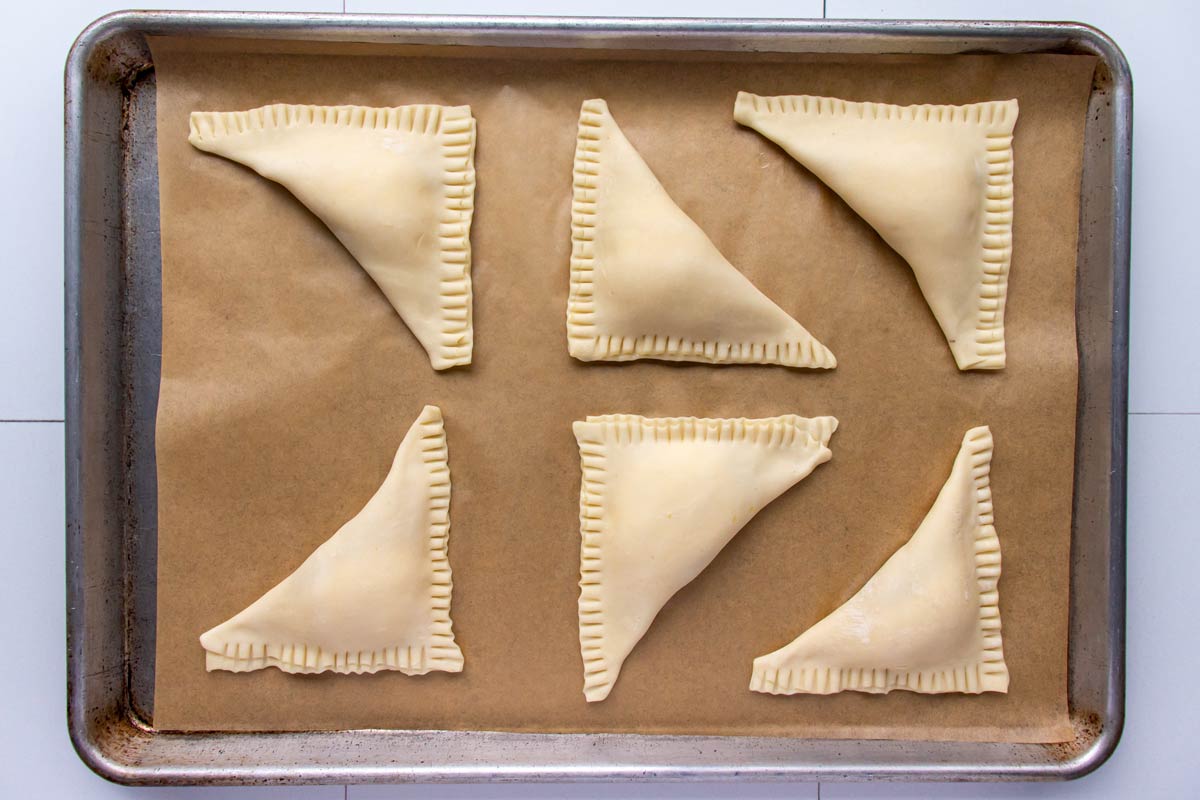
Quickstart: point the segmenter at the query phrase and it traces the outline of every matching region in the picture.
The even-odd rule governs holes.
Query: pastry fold
[[[935,105],[900,106],[808,96],[763,97],[739,91],[734,110],[735,120],[771,139],[843,198],[912,268],[920,288],[946,338],[959,369],[1002,369],[1005,364],[1004,312],[1012,250],[1013,194],[1013,134],[1018,115],[1017,100],[985,102],[961,106]]]
[[[833,417],[804,418],[793,415],[759,419],[648,418],[631,415],[605,415],[573,423],[583,468],[580,498],[581,562],[579,629],[585,677],[584,694],[588,702],[606,699],[627,656],[646,632],[658,612],[676,592],[696,577],[757,512],[832,456],[827,444],[838,423]]]
[[[567,314],[569,354],[582,361],[652,359],[714,363],[780,364],[792,367],[832,368],[837,364],[832,354],[795,320],[761,292],[721,254],[700,228],[675,204],[612,117],[604,100],[585,100],[580,113],[574,168],[570,285]]]
[[[771,694],[828,694],[848,690],[882,694],[898,689],[922,693],[960,693],[1007,692],[1009,679],[1002,646],[998,585],[1001,568],[1000,546],[994,524],[989,472],[994,442],[987,426],[967,431],[950,475],[918,530],[851,599],[784,647],[754,660],[750,689]]]
[[[286,187],[323,222],[368,273],[428,353],[433,368],[440,370],[471,363],[473,341],[470,231],[475,193],[475,121],[468,106],[414,105],[388,108],[275,104],[247,111],[191,113],[189,141],[198,149],[231,159]]]
[[[321,545],[290,575],[239,614],[201,635],[208,670],[251,671],[273,666],[290,673],[370,673],[393,669],[411,675],[433,671],[460,672],[464,661],[452,631],[450,613],[452,583],[448,554],[450,479],[447,444],[441,412],[436,406],[426,406],[405,436],[383,483],[361,511]]]

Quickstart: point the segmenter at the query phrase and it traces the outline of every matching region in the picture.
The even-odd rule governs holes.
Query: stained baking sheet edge
[[[73,48],[67,72],[66,301],[69,722],[72,738],[86,763],[108,778],[131,783],[291,783],[423,780],[733,779],[738,777],[821,779],[1015,779],[1076,777],[1103,762],[1118,740],[1123,712],[1124,474],[1131,87],[1127,65],[1113,42],[1092,29],[1075,24],[405,17],[150,12],[111,15],[87,29]],[[358,731],[342,733],[168,735],[146,726],[153,655],[154,494],[153,423],[158,381],[154,349],[137,345],[158,336],[157,167],[137,120],[153,128],[153,78],[143,36],[153,34],[495,45],[815,52],[1088,52],[1102,61],[1089,108],[1080,247],[1080,287],[1077,302],[1081,361],[1072,584],[1071,683],[1076,742],[1056,746],[745,738]]]

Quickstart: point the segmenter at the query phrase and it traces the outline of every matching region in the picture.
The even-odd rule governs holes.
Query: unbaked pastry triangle
[[[780,364],[795,367],[832,368],[837,364],[832,354],[725,259],[700,228],[675,204],[614,120],[604,100],[592,99],[581,104],[574,169],[571,267],[567,319],[569,354],[582,361],[652,359],[714,363]]]
[[[581,547],[580,641],[585,673],[584,695],[589,702],[607,698],[625,660],[668,599],[697,576],[757,512],[832,456],[827,445],[838,423],[833,417],[806,418],[790,415],[761,419],[648,418],[631,415],[593,416],[573,424],[582,462],[580,503]]]
[[[441,412],[436,406],[426,406],[401,442],[387,477],[363,509],[310,555],[294,572],[240,613],[200,636],[208,670],[250,671],[273,666],[290,673],[370,673],[393,669],[411,675],[433,671],[460,672],[464,661],[451,629],[450,608],[452,583],[448,554],[450,479],[447,444]]]
[[[882,694],[899,688],[920,693],[1008,692],[1009,675],[1003,655],[997,585],[1001,570],[1000,546],[994,526],[989,472],[994,440],[987,426],[968,430],[950,475],[918,530],[851,599],[783,648],[754,660],[750,689],[771,694],[828,694],[848,690]]]
[[[739,91],[735,106],[734,119],[774,141],[836,192],[909,263],[960,369],[1001,369],[1005,366],[1004,311],[1012,246],[1013,194],[1013,133],[1018,114],[1017,100],[987,102],[961,106],[899,106],[806,96],[763,97]]]
[[[475,125],[469,106],[414,105],[388,108],[278,104],[241,112],[192,112],[189,140],[196,148],[234,160],[283,185],[319,217],[368,273],[428,353],[433,368],[440,370],[472,362],[471,252],[469,238],[473,210]]]

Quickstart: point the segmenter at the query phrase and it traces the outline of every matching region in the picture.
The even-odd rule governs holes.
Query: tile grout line
[[[1200,416],[1200,411],[1129,411],[1128,416]]]

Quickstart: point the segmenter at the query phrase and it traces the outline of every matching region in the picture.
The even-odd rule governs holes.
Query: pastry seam
[[[963,369],[1002,369],[1005,365],[1004,314],[1012,251],[1012,227],[1014,208],[1013,174],[1014,170],[1013,133],[1019,111],[1015,100],[985,102],[966,105],[915,105],[905,106],[802,95],[766,97],[740,92],[735,103],[735,117],[749,105],[754,114],[765,115],[796,113],[819,116],[848,116],[881,121],[946,123],[983,126],[985,131],[986,189],[983,208],[983,229],[980,245],[979,287],[976,298],[972,359],[959,365]]]
[[[827,694],[850,690],[878,693],[901,689],[922,693],[958,692],[976,694],[988,691],[1007,691],[1009,676],[1003,655],[998,590],[1001,562],[999,540],[995,529],[990,479],[993,439],[988,426],[969,429],[964,439],[972,473],[975,522],[974,556],[979,608],[979,631],[983,645],[979,659],[973,663],[945,670],[905,670],[889,668],[840,668],[826,667],[778,668],[766,666],[765,658],[755,659],[750,687],[754,691],[775,694],[811,693]]]
[[[586,100],[581,107],[573,172],[572,246],[567,318],[569,354],[583,361],[601,360],[627,361],[644,358],[705,363],[768,363],[801,368],[831,368],[837,363],[826,347],[812,338],[803,341],[757,342],[699,341],[680,337],[651,334],[633,335],[604,335],[596,332],[596,307],[594,289],[595,235],[597,225],[597,199],[601,174],[601,137],[609,116],[607,105],[603,100]]]
[[[604,650],[604,634],[605,624],[602,597],[602,542],[606,525],[604,506],[606,474],[607,442],[603,436],[598,440],[579,441],[582,475],[580,494],[580,528],[581,532],[580,595],[578,603],[580,647],[584,666],[584,694],[588,701],[604,699],[611,689],[612,683]]]
[[[448,546],[450,523],[449,513],[451,490],[451,479],[448,460],[448,447],[442,414],[437,407],[427,406],[420,416],[422,458],[427,469],[429,498],[429,548],[432,574],[431,591],[431,635],[429,668],[458,673],[463,668],[463,656],[453,637],[450,609],[453,585],[451,569],[448,558]]]
[[[743,418],[648,417],[627,414],[588,416],[586,422],[604,425],[606,442],[611,434],[618,445],[645,442],[687,442],[698,441],[739,442],[746,441],[768,445],[789,446],[795,442],[798,435],[803,434],[826,447],[837,426],[837,419],[830,416],[807,418],[792,414],[757,419]]]
[[[438,222],[440,264],[439,291],[440,340],[436,351],[431,356],[434,368],[439,370],[471,363],[473,342],[471,288],[471,250],[469,238],[474,206],[475,174],[474,168],[475,122],[468,106],[412,105],[387,108],[275,104],[244,111],[218,112],[193,112],[190,117],[190,140],[194,143],[300,126],[322,126],[394,131],[438,137],[443,167],[441,211]]]
[[[609,444],[625,445],[643,443],[709,441],[730,443],[748,441],[769,446],[790,446],[802,435],[826,447],[838,424],[835,417],[808,418],[792,415],[761,419],[721,419],[684,417],[648,418],[637,415],[615,414],[587,417],[586,423],[601,425],[598,435],[579,440],[582,475],[580,495],[581,562],[580,595],[578,605],[581,653],[584,663],[584,693],[587,701],[604,700],[612,686],[604,649],[605,622],[602,595],[603,540],[607,524],[605,503],[607,450]]]
[[[590,100],[583,103],[579,118],[573,171],[572,246],[567,318],[569,349],[572,356],[594,347],[599,338],[595,332],[594,259],[597,195],[597,185],[600,171],[601,137],[607,105],[602,101]]]
[[[206,651],[207,670],[219,669],[236,672],[251,671],[272,666],[288,673],[317,673],[327,671],[358,674],[390,669],[411,675],[419,675],[434,671],[459,672],[463,666],[462,652],[454,640],[450,615],[452,579],[448,556],[450,482],[447,445],[442,415],[436,407],[426,407],[419,416],[421,457],[426,469],[428,490],[428,545],[432,574],[430,601],[430,643],[411,647],[402,645],[372,650],[350,651],[329,651],[318,646],[298,643],[227,642],[221,653]]]

